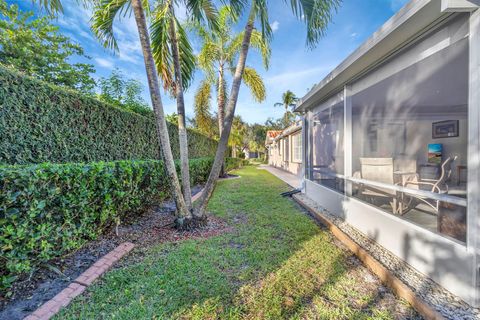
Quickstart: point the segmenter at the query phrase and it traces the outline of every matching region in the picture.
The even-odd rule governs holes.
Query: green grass
[[[179,243],[158,245],[149,249],[143,261],[130,266],[112,271],[59,314],[55,319],[97,319],[101,318],[130,319],[159,319],[172,318],[205,319],[279,319],[283,318],[300,319],[394,319],[393,312],[378,305],[376,290],[365,290],[364,284],[352,275],[352,268],[358,268],[348,263],[350,254],[334,245],[330,234],[319,227],[290,200],[280,197],[279,193],[288,190],[285,184],[267,172],[253,167],[247,167],[236,172],[243,178],[220,182],[209,207],[210,212],[228,221],[234,228],[234,232],[202,240],[190,240]]]

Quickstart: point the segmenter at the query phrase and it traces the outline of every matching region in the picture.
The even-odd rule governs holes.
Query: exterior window
[[[394,214],[433,232],[437,232],[463,242],[466,240],[466,195],[468,124],[468,38],[458,41],[405,68],[391,73],[392,66],[389,62],[352,85],[352,131],[353,143],[352,150],[353,196],[385,211]]]
[[[310,127],[310,162],[310,180],[327,187],[344,193],[344,179],[339,176],[344,174],[344,150],[343,146],[344,132],[344,111],[343,100],[330,107],[322,108],[311,118]]]
[[[292,162],[301,163],[302,161],[302,135],[300,131],[299,133],[292,135],[291,140],[292,138]]]
[[[283,139],[282,142],[284,148],[283,157],[283,161],[289,162],[289,143],[288,137],[287,137]]]

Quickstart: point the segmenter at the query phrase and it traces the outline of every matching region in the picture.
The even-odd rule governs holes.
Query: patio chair
[[[379,182],[391,185],[394,185],[394,169],[393,158],[360,158],[361,170],[360,172],[355,173],[354,177],[372,181]],[[379,187],[375,187],[364,184],[360,184],[358,187],[358,194],[369,202],[374,204],[387,201],[391,206],[394,213],[397,211],[397,193],[396,191]]]
[[[406,182],[411,181],[417,179],[418,181],[417,164],[417,160],[413,159],[403,156],[399,156],[394,159],[394,172],[395,182],[400,185],[405,185]]]
[[[448,186],[445,182],[451,177],[451,164],[457,157],[452,158],[448,157],[441,165],[441,173],[439,179],[424,179],[420,180],[418,176],[413,180],[407,182],[404,186],[408,188],[419,190],[424,190],[440,194],[444,194],[448,193]],[[441,201],[428,198],[424,196],[412,194],[402,196],[408,199],[406,204],[402,200],[402,203],[399,207],[399,214],[402,215],[420,204],[425,204],[432,208],[435,214],[438,214]]]

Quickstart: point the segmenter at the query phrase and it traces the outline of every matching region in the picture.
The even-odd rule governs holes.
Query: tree
[[[137,26],[145,64],[151,97],[157,125],[157,132],[161,146],[162,155],[173,197],[176,203],[178,214],[176,221],[177,228],[182,229],[195,227],[206,222],[205,215],[199,216],[192,215],[191,204],[188,199],[191,197],[188,161],[188,155],[183,95],[182,69],[190,66],[187,60],[181,60],[186,55],[180,55],[180,51],[188,42],[180,42],[182,31],[175,16],[174,7],[178,2],[173,0],[163,0],[155,2],[156,6],[153,11],[155,19],[151,27],[155,36],[159,36],[155,40],[157,61],[155,59],[151,44],[151,39],[148,31],[146,14],[152,13],[149,0],[95,0],[95,9],[92,21],[92,28],[97,37],[103,41],[104,46],[119,50],[114,36],[113,25],[115,18],[118,14],[124,14],[132,7]],[[172,70],[169,61],[170,52],[173,63],[175,96],[177,100],[177,106],[181,155],[181,161],[182,183],[185,189],[183,194],[175,169],[161,96],[158,81],[158,74],[160,70],[164,83],[168,78],[168,74],[164,72]],[[190,15],[198,20],[206,17],[210,24],[214,24],[216,11],[209,0],[183,0]],[[168,43],[171,50],[166,49]],[[236,2],[241,0],[230,0]],[[184,50],[187,54],[189,50]]]
[[[108,78],[102,77],[99,81],[100,94],[97,96],[100,100],[116,106],[120,108],[146,116],[153,116],[153,112],[141,95],[143,88],[142,84],[138,80],[132,79],[126,79],[119,69],[114,69]]]
[[[190,185],[188,150],[188,141],[187,136],[184,94],[183,90],[192,81],[195,67],[195,61],[192,48],[188,40],[186,33],[183,29],[176,16],[175,9],[175,5],[178,5],[179,1],[167,0],[159,0],[156,4],[152,26],[152,45],[154,58],[157,64],[157,68],[163,81],[165,89],[170,90],[176,99],[178,120],[179,142],[183,195],[187,206],[190,211],[192,210],[192,199]],[[199,24],[205,18],[211,25],[215,25],[216,17],[216,10],[210,0],[182,0],[191,18],[195,19]]]
[[[76,56],[88,59],[80,45],[72,42],[69,38],[59,33],[59,28],[51,23],[51,17],[35,18],[33,12],[20,12],[18,5],[8,5],[4,0],[0,0],[0,63],[5,66],[14,68],[26,74],[57,85],[71,88],[90,95],[95,87],[95,82],[90,74],[95,72],[93,65],[85,63],[69,63],[70,58]]]
[[[184,226],[184,220],[189,218],[189,213],[186,207],[175,170],[170,147],[158,82],[155,64],[151,48],[144,10],[142,1],[148,4],[148,0],[95,0],[102,2],[96,5],[98,16],[94,25],[98,36],[103,39],[106,46],[116,47],[112,26],[115,16],[127,4],[131,4],[134,13],[141,42],[151,97],[157,121],[157,131],[161,145],[167,174],[172,187],[172,194],[175,200],[180,217],[176,223]],[[242,81],[251,38],[255,22],[259,21],[263,38],[268,42],[272,37],[272,32],[268,19],[267,0],[251,0],[251,5],[242,39],[241,46],[228,100],[225,110],[224,125],[211,171],[198,205],[193,212],[193,218],[189,221],[205,221],[205,211],[212,194],[222,166],[231,130],[240,87]],[[290,3],[293,13],[307,24],[307,45],[313,47],[324,34],[327,26],[331,19],[332,12],[338,7],[340,0],[285,0],[284,3]],[[247,1],[242,0],[230,0],[230,4],[235,13],[241,13]],[[60,10],[59,0],[36,0],[53,9]],[[196,4],[201,4],[202,0],[198,0]]]
[[[167,114],[166,117],[166,121],[170,122],[171,123],[178,123],[178,115],[177,113],[173,113],[171,114]]]
[[[191,213],[187,206],[183,196],[179,180],[176,172],[175,165],[171,149],[167,126],[160,91],[157,71],[152,51],[150,37],[147,25],[147,20],[145,11],[149,14],[151,9],[148,1],[138,0],[100,0],[95,2],[94,9],[94,14],[92,20],[92,29],[97,37],[101,40],[104,46],[118,51],[118,47],[114,36],[113,25],[115,19],[117,15],[126,14],[129,9],[133,11],[142,50],[147,76],[148,84],[156,121],[156,129],[160,144],[162,158],[167,177],[170,184],[172,195],[176,204],[177,210],[177,216],[176,223],[179,228],[185,228],[192,217]],[[144,8],[144,3],[148,6]]]
[[[267,127],[264,125],[258,124],[254,124],[249,126],[248,133],[249,147],[250,151],[252,151],[257,152],[261,154],[265,152],[265,143]]]
[[[247,141],[247,136],[248,124],[244,123],[241,117],[237,115],[234,118],[232,126],[232,130],[229,139],[229,145],[232,149],[232,156],[237,158],[237,151],[242,150],[248,142]]]
[[[210,87],[210,83],[204,80],[195,94],[194,99],[194,119],[196,128],[202,133],[210,137],[218,136],[218,130],[214,130],[218,122],[213,117],[209,108],[204,106],[208,106],[212,97]]]
[[[225,104],[227,100],[226,88],[228,87],[228,74],[233,74],[235,70],[235,59],[240,52],[243,33],[234,34],[233,30],[233,26],[237,21],[237,17],[230,7],[224,6],[219,10],[218,23],[218,28],[210,32],[201,25],[195,23],[194,27],[201,39],[203,44],[198,57],[198,64],[200,69],[205,73],[205,77],[197,90],[196,98],[194,104],[196,112],[200,112],[203,110],[210,110],[210,99],[204,99],[205,96],[211,96],[211,88],[214,87],[216,91],[219,133],[221,134],[225,115]],[[246,66],[244,71],[243,80],[252,93],[252,97],[258,102],[263,102],[266,97],[266,90],[262,79],[255,69]],[[251,43],[254,48],[259,50],[262,56],[264,62],[265,68],[268,68],[268,63],[271,53],[270,47],[263,40],[261,33],[253,30]]]
[[[233,75],[235,70],[235,60],[240,53],[242,40],[244,36],[244,32],[235,34],[233,30],[233,25],[238,21],[237,16],[230,6],[224,6],[219,10],[218,21],[218,28],[211,31],[205,29],[202,25],[197,23],[193,25],[193,29],[199,36],[202,42],[202,47],[198,56],[198,64],[200,69],[204,72],[205,76],[203,80],[200,84],[195,95],[194,105],[195,115],[199,124],[203,127],[208,125],[211,106],[212,87],[216,89],[218,131],[220,136],[223,130],[225,114],[225,105],[227,100],[228,74]],[[264,83],[262,79],[256,70],[250,67],[245,67],[243,78],[244,82],[250,90],[253,98],[259,103],[264,101],[266,97],[266,91]],[[251,36],[251,46],[259,51],[262,56],[265,68],[268,68],[268,64],[271,53],[268,43],[264,41],[261,33],[254,30]]]
[[[229,97],[224,122],[224,127],[221,135],[214,162],[208,179],[198,205],[195,210],[194,215],[201,218],[205,213],[209,201],[213,193],[222,165],[224,156],[227,149],[228,138],[230,134],[231,130],[241,83],[245,68],[246,60],[250,46],[255,22],[259,22],[264,41],[270,41],[272,37],[272,31],[269,23],[268,14],[267,1],[263,0],[249,0],[250,8],[244,32],[241,47]],[[284,0],[285,4],[289,3],[294,15],[306,23],[307,29],[307,46],[313,47],[325,33],[328,24],[332,17],[332,12],[339,6],[340,0]],[[243,10],[245,2],[242,1],[233,6],[234,10]]]
[[[288,120],[290,111],[288,109],[289,107],[293,107],[295,106],[297,101],[299,100],[293,92],[289,90],[288,90],[282,94],[282,102],[278,102],[273,105],[276,107],[283,107],[285,108],[285,112],[284,117],[285,121],[284,122],[287,127],[289,122]]]

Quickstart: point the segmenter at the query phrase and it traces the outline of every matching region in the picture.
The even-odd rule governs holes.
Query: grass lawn
[[[108,273],[97,283],[58,315],[56,319],[94,319],[104,318],[127,319],[163,319],[167,318],[200,319],[384,319],[408,318],[414,314],[407,306],[384,289],[350,253],[336,245],[331,235],[319,227],[290,200],[278,195],[289,188],[284,183],[266,171],[250,166],[235,172],[243,178],[220,182],[209,207],[210,212],[226,220],[233,228],[233,232],[210,238],[157,245],[147,249],[145,257],[142,261]]]

